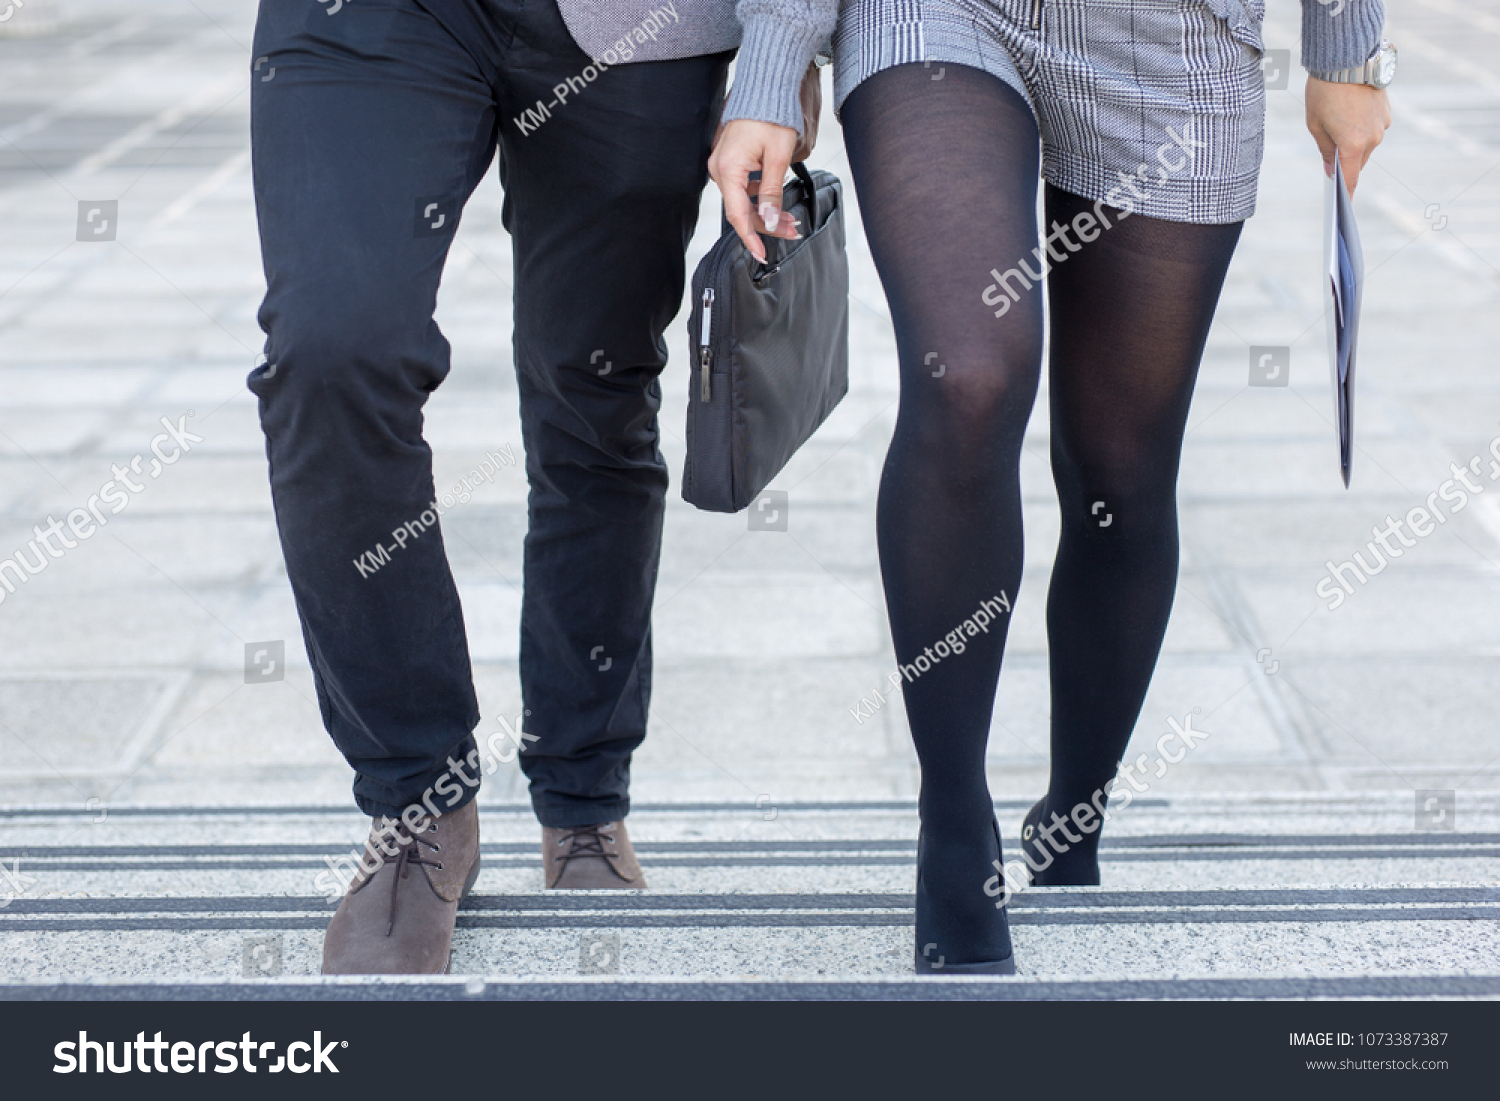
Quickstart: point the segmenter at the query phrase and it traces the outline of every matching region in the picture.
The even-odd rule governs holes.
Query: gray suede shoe
[[[579,827],[559,828],[543,827],[542,846],[546,888],[551,889],[645,889],[647,885],[623,821]]]
[[[363,866],[353,880],[324,937],[323,974],[441,974],[448,971],[457,906],[474,884],[480,869],[477,802],[472,801],[464,807],[426,821],[426,828],[413,835],[401,821],[373,818]]]

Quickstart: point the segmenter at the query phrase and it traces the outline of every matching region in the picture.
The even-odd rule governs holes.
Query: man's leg
[[[434,513],[430,451],[422,436],[422,406],[449,370],[449,347],[433,320],[436,290],[461,207],[493,156],[496,115],[481,65],[412,0],[363,0],[337,11],[295,0],[263,0],[254,51],[269,79],[252,81],[254,182],[268,292],[260,312],[268,361],[250,375],[265,429],[275,512],[326,726],[356,772],[355,799],[367,814],[396,816],[474,748],[471,732],[478,721],[462,615]],[[451,807],[445,790],[434,799],[438,810],[462,807],[478,788],[461,784]]]
[[[356,772],[355,801],[374,818],[366,854],[324,936],[324,973],[442,973],[448,966],[457,906],[479,871],[478,760],[471,732],[479,720],[460,608],[434,511],[430,451],[422,436],[422,406],[449,370],[448,346],[433,321],[437,285],[461,207],[492,158],[496,115],[484,65],[412,0],[362,0],[334,11],[297,0],[263,0],[254,56],[266,58],[265,79],[251,83],[254,180],[268,292],[261,310],[267,361],[250,375],[265,432],[277,522],[326,726]],[[391,821],[421,801],[428,810]]]
[[[516,268],[516,357],[530,492],[520,664],[527,730],[538,738],[521,758],[541,825],[564,830],[616,822],[627,813],[630,755],[644,738],[651,681],[650,615],[657,571],[668,474],[658,446],[659,374],[665,364],[664,330],[681,305],[685,249],[695,227],[710,146],[722,99],[728,55],[611,67],[600,74],[573,43],[552,3],[531,9],[521,32],[528,48],[507,64],[500,97],[502,178],[506,189],[505,223],[513,236]],[[513,119],[539,100],[550,103],[568,77],[582,78],[542,124],[519,126]]]

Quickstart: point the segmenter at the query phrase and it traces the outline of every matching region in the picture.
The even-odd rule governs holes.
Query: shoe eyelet
[[[431,847],[434,853],[440,852],[440,845],[434,843]]]
[[[440,861],[437,866],[437,870],[443,870],[444,866]]]
[[[1031,840],[1035,832],[1035,826],[1028,824],[1023,831],[1023,840]]]

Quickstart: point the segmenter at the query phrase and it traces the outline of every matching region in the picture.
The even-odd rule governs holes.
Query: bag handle
[[[817,230],[823,219],[824,213],[820,208],[820,202],[817,187],[804,161],[795,161],[790,166],[796,178],[803,186],[808,197],[808,203],[813,223],[807,233]],[[733,232],[721,203],[721,236]]]
[[[792,162],[791,168],[798,180],[802,183],[807,195],[813,225],[806,230],[809,235],[818,228],[823,218],[823,213],[820,209],[818,190],[804,161]]]

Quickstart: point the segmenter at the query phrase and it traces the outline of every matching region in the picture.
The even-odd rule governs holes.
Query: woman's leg
[[[905,707],[921,768],[922,880],[934,917],[925,931],[919,902],[919,946],[930,937],[949,964],[1008,957],[1008,935],[984,884],[994,873],[993,807],[984,776],[985,749],[1009,616],[1001,614],[974,638],[962,629],[985,601],[1014,602],[1024,556],[1017,463],[1040,372],[1042,317],[1041,289],[1022,290],[1000,318],[982,296],[1000,272],[1026,261],[1039,273],[1035,202],[1038,173],[1038,133],[1029,106],[1012,88],[983,71],[948,64],[940,81],[926,67],[911,65],[884,70],[861,84],[842,107],[845,138],[867,235],[891,310],[900,359],[901,405],[878,496],[878,546],[896,657],[917,676],[903,684]]]
[[[1140,711],[1171,610],[1179,562],[1175,489],[1183,434],[1201,354],[1242,223],[1211,226],[1169,222],[1136,215],[1118,221],[1055,266],[1048,280],[1051,315],[1050,385],[1052,464],[1063,517],[1047,610],[1051,674],[1051,776],[1041,821],[1051,823],[1087,803],[1114,777]],[[1035,877],[1040,884],[1098,884],[1098,834],[1069,829],[1083,840],[1070,844],[1058,829]],[[1046,198],[1048,224],[1067,224],[1094,204],[1049,186]]]

